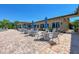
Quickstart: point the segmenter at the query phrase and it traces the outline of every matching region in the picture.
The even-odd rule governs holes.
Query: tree
[[[14,21],[14,27],[17,28],[17,23],[20,21]]]
[[[2,21],[0,21],[0,28],[2,28]]]
[[[15,25],[14,27],[14,23],[10,22],[8,26],[9,29],[14,29]]]
[[[4,28],[7,29],[5,28],[12,29],[16,28],[17,24],[19,21],[10,22],[10,21],[6,19],[2,19],[4,20],[0,21],[0,28]]]
[[[79,22],[78,21],[74,21],[73,24],[74,27],[74,31],[77,31],[79,26]]]
[[[5,19],[3,19],[2,24],[3,29],[4,28],[8,28],[9,22],[10,24],[9,20]]]

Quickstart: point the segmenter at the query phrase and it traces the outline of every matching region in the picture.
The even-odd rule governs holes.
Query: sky
[[[28,22],[32,22],[32,20],[35,21],[44,20],[45,17],[51,18],[59,16],[61,16],[74,13],[76,10],[76,8],[79,6],[76,4],[0,4],[0,20],[7,19],[11,21],[21,21],[26,22],[24,21]],[[73,18],[69,20],[73,21],[76,19]]]

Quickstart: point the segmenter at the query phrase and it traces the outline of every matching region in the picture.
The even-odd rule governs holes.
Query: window
[[[39,28],[39,25],[37,25],[37,28]]]
[[[34,28],[36,28],[36,25],[34,25]]]
[[[31,25],[26,26],[29,28],[31,28]]]
[[[49,27],[49,24],[47,24],[46,27]]]
[[[40,28],[44,28],[44,24],[40,24]]]
[[[16,28],[19,28],[19,25],[16,25]]]
[[[23,28],[27,28],[27,25],[25,24],[23,24]]]
[[[52,23],[52,28],[55,28],[55,23]]]
[[[59,28],[60,26],[60,22],[56,22],[52,23],[52,28]]]
[[[56,22],[56,28],[59,28],[60,27],[60,23],[58,22]]]
[[[19,26],[20,29],[21,27],[21,25],[17,25]]]

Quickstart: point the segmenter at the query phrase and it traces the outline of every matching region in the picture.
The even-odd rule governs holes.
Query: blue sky
[[[0,20],[1,20],[5,18],[11,21],[16,21],[14,20],[23,21],[31,22],[32,20],[37,21],[42,20],[47,16],[48,18],[52,18],[55,17],[69,14],[73,13],[76,9],[78,5],[76,4],[0,4]],[[71,19],[72,21],[75,19]]]

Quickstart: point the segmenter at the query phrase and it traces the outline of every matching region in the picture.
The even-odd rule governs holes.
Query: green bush
[[[14,29],[16,26],[17,21],[13,22],[8,21],[10,20],[4,19],[1,21],[0,22],[0,28],[3,28]]]
[[[74,28],[74,31],[77,32],[78,32],[78,28]]]
[[[78,32],[78,27],[79,27],[78,23],[79,25],[78,21],[75,21],[72,23],[74,27],[74,31],[77,32]]]
[[[48,29],[51,33],[53,29],[54,28],[50,27]]]

